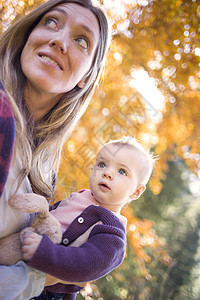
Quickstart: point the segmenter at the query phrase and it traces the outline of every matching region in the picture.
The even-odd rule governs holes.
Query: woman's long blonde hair
[[[88,105],[95,88],[98,82],[104,62],[109,39],[109,28],[107,18],[101,8],[93,5],[91,0],[51,0],[36,8],[31,12],[20,19],[8,28],[6,32],[2,34],[0,41],[0,80],[11,102],[14,111],[16,131],[16,145],[22,159],[23,168],[21,173],[20,182],[25,176],[29,175],[32,186],[34,192],[43,195],[51,198],[53,189],[51,180],[45,182],[44,175],[46,171],[55,170],[57,173],[59,164],[62,147],[67,138],[69,137],[76,123],[83,113]],[[46,13],[54,7],[63,3],[75,3],[84,6],[93,12],[97,18],[100,28],[100,37],[95,56],[88,75],[85,87],[81,89],[77,86],[63,96],[53,109],[40,121],[34,123],[27,110],[24,99],[24,88],[26,83],[26,79],[21,69],[20,58],[23,48],[31,32]]]

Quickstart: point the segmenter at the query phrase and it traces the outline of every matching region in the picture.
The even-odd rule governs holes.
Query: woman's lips
[[[53,56],[49,54],[45,53],[39,53],[38,55],[44,60],[51,63],[52,64],[53,64],[60,69],[63,70],[63,67],[62,67],[60,62],[59,62],[58,58],[56,58]]]

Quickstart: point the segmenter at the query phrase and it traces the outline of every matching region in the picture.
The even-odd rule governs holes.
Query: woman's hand
[[[74,282],[70,282],[61,280],[48,274],[46,274],[46,281],[45,286],[49,286],[54,285],[58,283],[67,284],[77,285],[81,287],[85,287],[87,283],[88,282],[80,282],[82,283]]]
[[[37,234],[37,233],[31,231],[27,231],[23,233],[22,240],[22,247],[23,259],[26,261],[30,260],[32,258],[36,251],[42,239],[42,236]]]

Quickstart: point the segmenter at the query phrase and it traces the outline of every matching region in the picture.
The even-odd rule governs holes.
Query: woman
[[[8,206],[8,200],[15,193],[35,192],[48,198],[52,197],[56,173],[58,168],[62,146],[71,133],[76,123],[86,108],[97,84],[103,65],[109,39],[107,19],[101,9],[93,6],[90,0],[50,0],[16,22],[2,36],[0,42],[0,64],[1,100],[3,108],[8,112],[11,119],[13,110],[15,123],[15,144],[11,135],[4,134],[10,146],[7,156],[7,167],[9,166],[8,178],[5,169],[0,181],[2,193],[0,200],[0,239],[27,226],[31,220],[31,216],[27,214],[18,212]],[[22,262],[10,267],[0,266],[0,299],[29,299],[40,294],[43,288],[45,280],[45,274],[36,271]],[[14,154],[10,153],[14,144]],[[11,165],[8,158],[12,158]]]

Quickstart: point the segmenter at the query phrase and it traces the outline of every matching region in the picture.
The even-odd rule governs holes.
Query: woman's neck
[[[44,93],[41,91],[39,91],[29,84],[27,84],[24,91],[24,98],[28,109],[33,116],[35,120],[38,120],[48,113],[56,104],[59,100],[61,96],[62,95],[54,94],[50,94]]]

